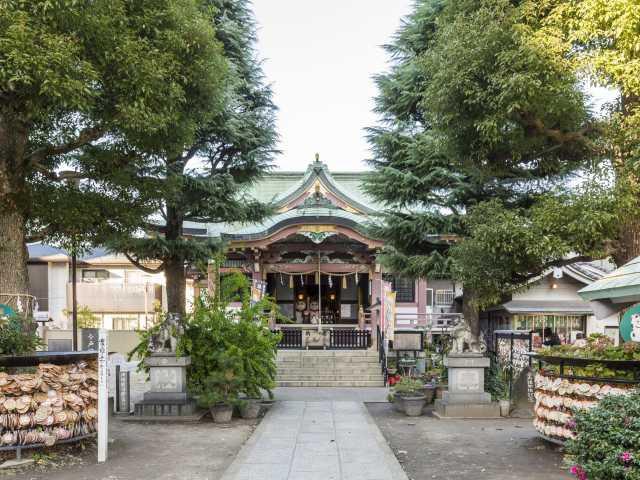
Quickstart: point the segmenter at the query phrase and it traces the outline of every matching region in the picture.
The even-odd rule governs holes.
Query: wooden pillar
[[[417,293],[417,325],[424,326],[426,325],[426,314],[427,292],[427,280],[422,278],[417,280]]]

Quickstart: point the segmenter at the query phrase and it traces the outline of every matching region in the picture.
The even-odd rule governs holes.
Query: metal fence
[[[338,329],[330,329],[330,340],[329,349],[368,349],[371,345],[371,332],[366,330]]]
[[[274,331],[281,333],[282,337],[278,345],[279,349],[303,349],[303,343],[302,330],[298,329],[291,329],[284,328]]]

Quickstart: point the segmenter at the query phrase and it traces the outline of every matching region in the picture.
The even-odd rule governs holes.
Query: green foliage
[[[393,386],[393,394],[399,396],[416,396],[423,395],[424,383],[418,379],[416,379],[409,377],[402,377],[402,379]]]
[[[583,471],[582,478],[593,480],[640,480],[640,394],[636,393],[626,396],[605,396],[594,409],[575,413],[576,431],[577,437],[566,444],[567,459],[575,466],[571,469],[579,476]]]
[[[178,291],[182,294],[168,296],[169,311],[181,313],[184,309],[184,278],[179,277],[185,266],[205,262],[221,250],[220,242],[184,235],[183,226],[184,221],[220,223],[229,222],[253,222],[262,220],[272,210],[246,194],[247,187],[270,168],[277,138],[275,130],[275,108],[270,87],[264,83],[261,63],[255,52],[255,24],[248,0],[204,0],[204,4],[213,12],[209,20],[214,27],[229,67],[220,104],[210,109],[208,116],[197,119],[195,123],[196,135],[188,141],[155,155],[148,148],[144,152],[150,161],[149,168],[133,172],[133,178],[120,179],[123,185],[132,185],[155,208],[155,212],[142,214],[139,223],[147,230],[148,236],[144,239],[128,231],[120,235],[110,244],[116,249],[128,253],[140,267],[144,261],[157,261],[167,274],[167,283],[177,285],[170,292]],[[161,227],[157,225],[157,211],[162,212]],[[199,167],[192,161],[198,158]]]
[[[491,396],[494,401],[501,400],[508,400],[510,396],[508,378],[508,374],[506,370],[500,367],[496,354],[490,354],[490,367],[488,368],[485,383],[485,391],[491,394]]]
[[[158,209],[136,188],[140,171],[149,168],[150,157],[167,152],[181,151],[184,145],[193,142],[203,121],[220,109],[228,67],[208,9],[198,0],[161,0],[145,1],[109,0],[82,1],[72,0],[0,0],[0,132],[0,217],[12,215],[11,231],[19,232],[15,238],[23,238],[25,231],[36,238],[57,242],[75,252],[116,235],[130,234],[140,228],[140,217]],[[26,268],[22,272],[0,271],[0,285],[18,285]],[[11,244],[9,249],[0,250],[0,255],[11,255],[18,246]],[[0,243],[8,242],[4,229],[0,234]],[[125,173],[135,171],[125,181]]]
[[[544,355],[557,356],[572,358],[606,360],[627,360],[640,361],[640,344],[633,342],[628,342],[616,347],[608,336],[600,334],[593,334],[588,337],[585,347],[569,344],[543,348],[540,353]],[[627,369],[615,369],[595,363],[584,366],[565,365],[564,373],[570,375],[607,378],[635,379],[634,372]],[[553,365],[545,365],[545,369],[559,373],[559,366]]]
[[[466,291],[478,291],[478,306],[496,301],[504,291],[519,286],[523,279],[548,264],[562,259],[567,250],[586,254],[602,250],[601,236],[610,232],[611,218],[598,210],[585,220],[580,217],[598,196],[582,197],[576,192],[543,195],[568,181],[573,173],[589,166],[586,161],[594,157],[596,129],[571,63],[564,54],[563,43],[556,38],[537,35],[539,22],[532,19],[524,3],[504,0],[463,1],[421,0],[387,48],[393,59],[391,71],[376,78],[379,91],[375,106],[382,119],[379,126],[369,129],[369,140],[375,156],[370,162],[375,171],[366,181],[367,191],[388,207],[381,220],[372,227],[373,233],[388,244],[380,258],[388,269],[414,277],[454,276],[463,281]],[[564,216],[573,220],[569,227],[556,220]]]
[[[276,366],[275,361],[277,345],[281,335],[269,331],[268,320],[274,306],[271,299],[266,298],[251,305],[248,279],[239,273],[222,278],[219,296],[208,297],[198,300],[185,326],[185,335],[180,339],[179,353],[191,356],[191,364],[188,369],[188,380],[190,389],[197,392],[203,391],[208,378],[220,370],[220,364],[232,360],[240,364],[236,371],[239,378],[234,377],[240,384],[239,391],[252,398],[261,396],[261,390],[265,390],[270,394],[275,385]],[[230,303],[239,301],[241,306],[236,312],[230,308]]]
[[[187,370],[189,391],[203,397],[205,403],[212,399],[216,402],[224,402],[220,398],[231,399],[241,393],[250,398],[260,398],[264,389],[271,396],[275,386],[277,345],[280,340],[280,334],[271,332],[267,323],[275,308],[274,302],[268,297],[252,305],[250,298],[249,280],[242,274],[236,273],[224,277],[218,286],[218,295],[210,295],[196,300],[193,311],[186,318],[184,335],[179,339],[177,355],[190,355],[191,363]],[[140,342],[129,354],[129,360],[135,356],[143,360],[150,356],[149,341],[161,328],[162,316],[160,322],[147,330],[138,331]],[[239,309],[232,307],[231,303],[240,303]],[[139,368],[146,369],[142,360]]]
[[[44,345],[36,330],[37,325],[32,319],[18,315],[4,316],[0,317],[0,354],[5,355],[20,355],[32,353]]]
[[[85,305],[80,305],[77,310],[78,328],[100,328],[101,324],[101,320],[98,316],[93,313],[89,307]],[[72,312],[66,309],[62,311],[65,315],[70,316]]]
[[[192,387],[192,391],[197,397],[199,406],[208,407],[218,404],[234,405],[238,403],[238,397],[245,384],[245,376],[242,350],[236,346],[230,346],[228,349],[215,351],[211,361],[217,366],[202,381],[197,387]]]
[[[582,258],[602,258],[608,254],[609,240],[615,237],[618,221],[615,208],[615,198],[611,191],[605,187],[594,183],[572,192],[558,191],[537,197],[533,206],[529,208],[508,208],[502,201],[494,200],[482,203],[470,210],[464,221],[469,234],[449,251],[453,262],[454,276],[478,291],[480,307],[485,307],[499,302],[504,295],[526,286],[527,282],[555,263],[562,264],[564,260],[580,252]]]

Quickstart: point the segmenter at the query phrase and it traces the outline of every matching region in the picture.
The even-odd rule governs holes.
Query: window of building
[[[82,272],[82,280],[89,282],[99,281],[101,280],[108,279],[110,275],[108,270],[100,269],[83,269]]]
[[[132,316],[130,317],[126,316],[113,316],[113,323],[112,330],[135,330],[139,328],[139,320],[137,316]]]
[[[415,303],[415,282],[413,279],[406,277],[394,276],[390,278],[393,290],[396,292],[396,303]]]
[[[449,289],[440,289],[435,291],[435,297],[436,305],[449,305],[453,304],[454,300],[454,291]]]
[[[566,315],[544,314],[518,314],[513,316],[513,327],[518,330],[530,330],[542,332],[547,327],[556,333],[568,339],[574,331],[586,332],[586,317],[581,315]]]

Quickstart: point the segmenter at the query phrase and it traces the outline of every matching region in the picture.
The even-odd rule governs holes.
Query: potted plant
[[[239,408],[240,414],[243,419],[254,419],[258,417],[262,408],[262,398],[252,398],[246,397],[239,400]]]
[[[402,397],[391,392],[391,393],[388,394],[387,399],[391,404],[392,402],[393,409],[398,412],[403,413],[404,411],[404,406],[402,401]]]
[[[427,382],[428,383],[424,383],[423,390],[423,392],[425,396],[425,401],[427,405],[431,404],[433,401],[435,397],[436,389],[437,388],[435,383]]]
[[[228,349],[216,352],[214,356],[217,369],[211,372],[201,383],[196,394],[199,405],[209,409],[215,423],[227,423],[231,421],[234,405],[239,405],[239,394],[244,382],[244,372],[242,358],[242,353],[238,347],[230,345]]]
[[[403,406],[404,412],[407,416],[420,416],[426,400],[424,393],[424,384],[420,380],[408,377],[405,377],[394,386],[394,397],[400,397]]]

